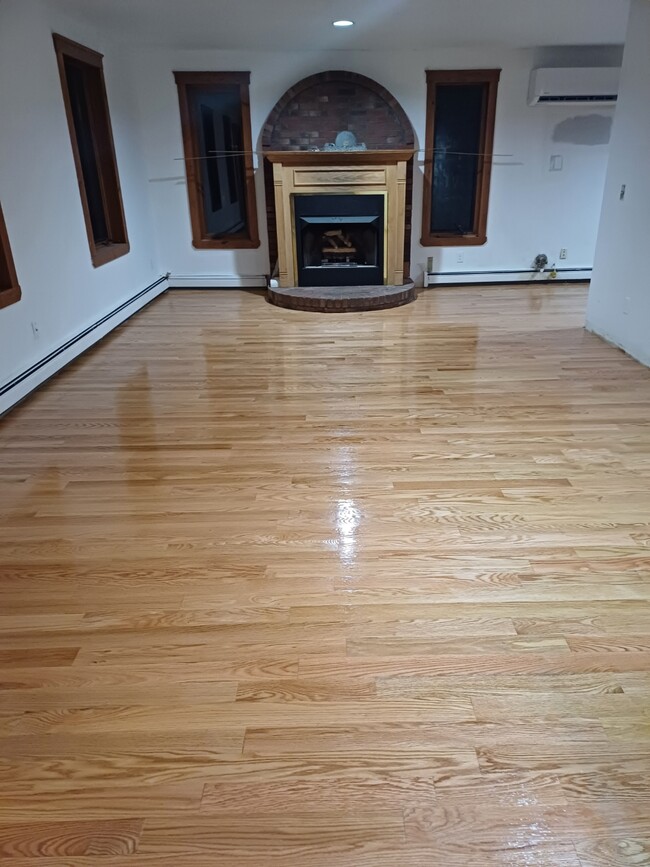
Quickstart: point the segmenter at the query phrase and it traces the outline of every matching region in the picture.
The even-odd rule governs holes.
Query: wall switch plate
[[[562,261],[567,259],[567,248],[561,248],[560,250],[559,257]]]
[[[621,185],[619,197],[620,201],[622,201],[625,199],[626,189],[626,185],[624,184],[622,185]]]
[[[559,154],[555,154],[550,156],[550,162],[549,171],[563,171],[563,156]]]
[[[38,339],[39,335],[39,328],[36,322],[31,322],[31,327],[33,335],[35,339]]]

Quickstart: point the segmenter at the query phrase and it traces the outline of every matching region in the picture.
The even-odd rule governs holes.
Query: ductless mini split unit
[[[528,102],[530,106],[549,104],[580,105],[611,105],[616,103],[619,86],[620,69],[615,67],[583,67],[581,68],[541,68],[533,70],[531,74]]]

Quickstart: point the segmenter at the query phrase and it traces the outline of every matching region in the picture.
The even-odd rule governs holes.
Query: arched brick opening
[[[311,75],[291,87],[279,100],[269,115],[262,131],[261,146],[263,151],[306,150],[323,147],[329,142],[333,142],[337,133],[348,129],[371,150],[413,149],[415,145],[415,132],[403,108],[386,88],[366,76],[344,70],[332,70]],[[266,159],[264,164],[267,214],[271,267],[277,262],[277,237],[272,166]],[[410,273],[410,261],[413,161],[409,162],[406,196],[405,277]]]
[[[369,149],[413,148],[415,140],[413,128],[401,105],[385,88],[370,78],[349,71],[326,71],[307,77],[286,91],[271,112],[263,128],[262,139],[262,150],[307,150],[315,146],[321,148],[328,142],[333,141],[336,134],[345,129],[353,131],[359,142],[364,142]]]

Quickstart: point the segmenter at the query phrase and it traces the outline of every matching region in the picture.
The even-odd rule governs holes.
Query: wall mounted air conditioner
[[[555,104],[576,105],[596,104],[609,105],[616,103],[618,93],[620,72],[620,68],[596,67],[575,68],[541,68],[533,70],[531,74],[528,101],[529,105]]]

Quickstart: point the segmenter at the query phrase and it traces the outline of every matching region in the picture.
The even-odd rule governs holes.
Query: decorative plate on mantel
[[[326,143],[323,149],[325,151],[366,151],[366,143],[358,143],[356,136],[352,131],[345,130],[338,133],[334,143]]]
[[[340,131],[335,138],[335,143],[338,148],[345,149],[355,148],[359,146],[355,134],[350,131]]]

